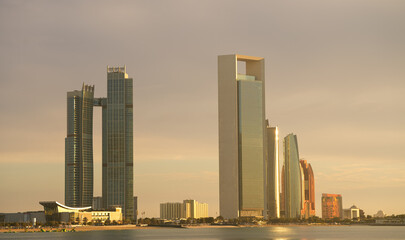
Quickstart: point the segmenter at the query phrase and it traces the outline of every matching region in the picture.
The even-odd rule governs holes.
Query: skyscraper
[[[276,127],[271,127],[267,126],[267,164],[266,168],[267,172],[267,185],[266,189],[267,191],[266,195],[267,199],[267,218],[278,218],[280,217],[279,180],[279,146],[278,141],[279,143],[278,128]]]
[[[65,139],[65,204],[70,207],[85,207],[92,206],[93,196],[93,140],[92,136],[93,126],[93,108],[94,86],[84,85],[84,83],[81,91],[72,91],[67,93],[67,136]]]
[[[303,178],[303,174],[301,166],[299,162],[299,156],[297,138],[295,134],[288,134],[284,139],[284,164],[282,173],[283,181],[283,187],[282,191],[284,203],[284,213],[286,218],[301,218],[301,211],[303,207],[303,201],[302,203],[303,195],[302,186]]]
[[[342,200],[342,196],[339,194],[327,194],[323,193],[322,196],[322,218],[325,219],[329,219],[337,217],[338,218],[343,218]]]
[[[102,124],[103,132],[102,141],[103,145],[102,164],[102,186],[103,206],[107,208],[118,205],[122,207],[124,218],[128,220],[133,218],[133,124],[133,79],[128,77],[125,66],[123,67],[107,67],[107,99],[100,99],[98,103],[102,106]]]
[[[265,81],[264,74],[264,59],[259,57],[236,55],[224,55],[218,57],[218,90],[219,112],[219,175],[220,215],[227,218],[262,216],[265,208],[265,181],[266,137],[264,85]],[[238,69],[238,62],[242,62],[246,65],[245,74],[241,74],[244,69]]]
[[[303,171],[304,177],[304,181],[302,185],[302,189],[304,192],[303,207],[302,216],[306,219],[310,217],[315,216],[315,189],[314,174],[311,165],[305,160],[300,160],[301,167]]]

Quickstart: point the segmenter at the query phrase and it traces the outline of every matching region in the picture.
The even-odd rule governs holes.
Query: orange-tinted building
[[[310,217],[315,216],[315,193],[314,174],[311,165],[305,160],[300,160],[300,162],[304,178],[302,189],[304,198],[303,199],[303,207],[302,211],[301,216],[306,219]]]
[[[327,194],[323,193],[322,196],[322,218],[325,219],[329,219],[337,217],[339,218],[343,218],[342,201],[342,196],[339,194]]]

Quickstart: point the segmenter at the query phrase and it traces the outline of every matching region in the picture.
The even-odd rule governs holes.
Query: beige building
[[[47,222],[58,222],[69,223],[76,222],[80,223],[87,222],[104,222],[108,220],[111,222],[115,221],[118,222],[122,222],[122,207],[115,207],[110,210],[92,210],[92,207],[88,207],[74,208],[63,205],[56,201],[45,201],[39,203],[44,207],[45,217]]]
[[[358,208],[354,205],[348,209],[343,209],[343,218],[346,219],[358,219],[359,221],[360,217],[360,209]]]
[[[192,219],[204,218],[208,217],[208,204],[206,203],[199,203],[198,201],[194,200],[184,200],[183,203],[178,202],[174,203],[161,203],[160,206],[160,218],[163,219],[181,219],[194,218]]]
[[[264,58],[234,54],[218,56],[218,97],[219,131],[219,183],[220,215],[226,219],[241,217],[261,217],[267,206],[266,199],[266,156],[267,143],[265,116],[265,91]]]

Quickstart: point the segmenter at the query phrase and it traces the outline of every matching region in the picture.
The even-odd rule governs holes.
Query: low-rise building
[[[343,218],[346,219],[358,219],[359,221],[360,217],[360,209],[358,208],[354,205],[353,206],[347,209],[344,209],[343,212]]]
[[[386,217],[386,214],[381,210],[379,210],[375,215],[374,213],[374,218],[382,218]]]
[[[8,213],[4,213],[0,214],[0,222],[5,223],[30,223],[34,225],[37,223],[46,223],[44,211],[28,211],[28,212]]]
[[[115,221],[118,222],[122,222],[122,207],[114,207],[110,210],[93,210],[91,206],[88,207],[74,208],[66,206],[56,201],[45,201],[39,203],[44,206],[44,210],[46,222],[77,223],[94,222],[98,222],[103,223],[108,220],[111,222]]]

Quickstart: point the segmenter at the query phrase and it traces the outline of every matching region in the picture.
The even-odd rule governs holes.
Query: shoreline
[[[175,226],[147,226],[125,225],[119,225],[97,226],[82,226],[63,228],[64,227],[56,228],[46,227],[42,228],[38,228],[30,229],[32,228],[23,229],[25,228],[15,229],[0,229],[0,233],[18,233],[57,232],[84,232],[93,231],[126,230],[149,229],[158,229],[177,228],[190,229],[227,228],[260,228],[283,227],[317,227],[322,226],[335,227],[352,226],[350,225],[343,225],[321,224],[304,224],[306,225],[298,224],[267,224],[265,225],[203,225],[185,225],[181,227]],[[367,224],[362,226],[368,226]]]

